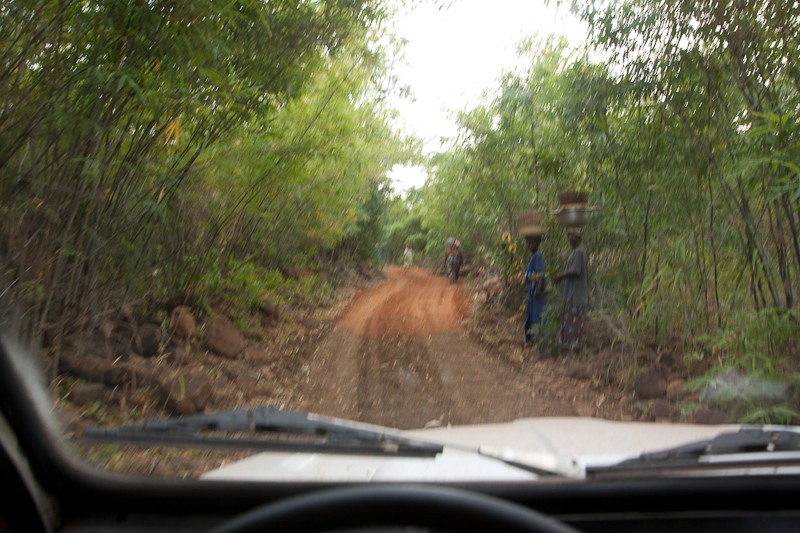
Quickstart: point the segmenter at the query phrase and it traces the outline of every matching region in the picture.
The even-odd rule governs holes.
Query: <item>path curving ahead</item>
[[[325,336],[301,358],[284,407],[403,429],[411,429],[434,425],[454,425],[502,422],[524,417],[594,415],[599,405],[596,394],[587,383],[569,378],[556,360],[540,358],[524,363],[521,346],[507,346],[488,349],[472,338],[466,328],[472,300],[465,294],[463,281],[453,285],[443,276],[437,276],[421,268],[387,267],[387,281],[357,295]]]
[[[415,337],[465,331],[460,321],[469,315],[470,303],[465,294],[461,283],[453,284],[446,278],[433,275],[427,271],[416,267],[406,269],[398,267],[387,267],[385,272],[388,278],[386,282],[357,296],[336,323],[357,335],[372,338],[377,338],[388,335],[397,335]]]

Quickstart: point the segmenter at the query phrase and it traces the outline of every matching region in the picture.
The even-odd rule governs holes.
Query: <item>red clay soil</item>
[[[519,328],[519,342],[509,342],[508,338],[487,341],[480,324],[469,318],[472,303],[463,281],[454,284],[423,269],[390,267],[385,272],[388,278],[384,283],[358,294],[339,316],[329,332],[301,356],[303,361],[299,372],[295,372],[281,404],[288,408],[404,429],[435,425],[488,423],[540,416],[595,416],[615,419],[626,418],[628,409],[622,391],[611,392],[583,376],[574,376],[575,370],[569,361],[540,356],[536,351],[523,351],[521,324]]]
[[[445,277],[435,277],[425,270],[414,267],[406,269],[390,266],[385,270],[388,280],[379,286],[359,294],[336,323],[357,335],[372,338],[377,338],[389,335],[416,337],[446,333],[463,332],[465,329],[461,322],[470,313],[470,303],[463,290],[463,285],[453,284]]]

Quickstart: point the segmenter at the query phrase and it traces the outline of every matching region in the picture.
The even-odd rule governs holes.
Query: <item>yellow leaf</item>
[[[179,118],[175,118],[166,125],[162,134],[165,140],[165,144],[172,142],[176,145],[179,145],[182,135],[182,131]]]

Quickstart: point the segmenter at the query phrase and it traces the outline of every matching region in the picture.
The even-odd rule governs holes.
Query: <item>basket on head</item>
[[[543,215],[539,210],[534,208],[521,212],[517,221],[517,228],[520,235],[525,237],[530,236],[541,236],[544,234]]]
[[[578,191],[562,191],[557,194],[559,203],[562,207],[571,206],[583,206],[587,205],[589,196],[588,192]]]

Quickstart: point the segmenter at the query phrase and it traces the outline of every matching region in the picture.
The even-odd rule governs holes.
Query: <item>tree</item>
[[[383,16],[380,5],[346,0],[283,2],[205,0],[198,2],[24,2],[11,0],[0,8],[0,90],[4,100],[0,112],[0,186],[5,223],[1,234],[17,296],[27,303],[28,322],[38,331],[48,326],[63,330],[67,319],[74,324],[93,320],[114,297],[164,283],[150,275],[185,255],[175,254],[188,230],[177,223],[188,200],[179,194],[202,174],[197,161],[244,123],[266,123],[300,96],[315,74],[342,55],[347,42],[362,43],[371,25]],[[217,194],[226,193],[222,182]]]

